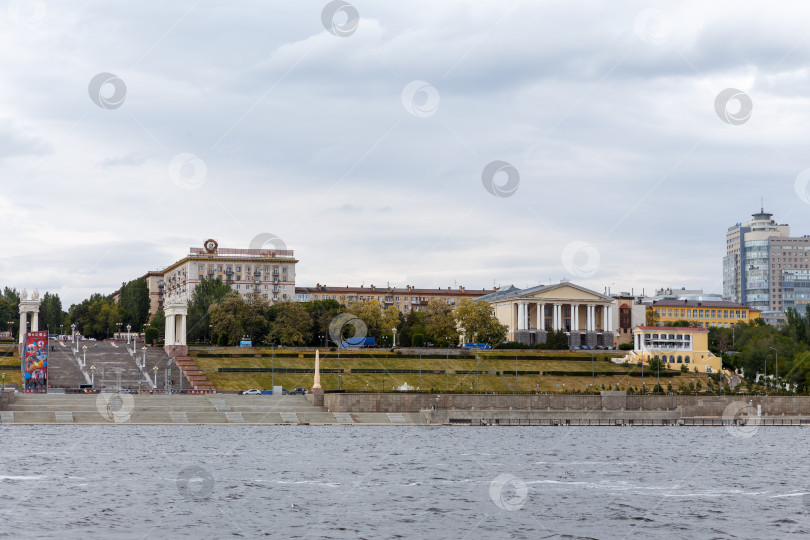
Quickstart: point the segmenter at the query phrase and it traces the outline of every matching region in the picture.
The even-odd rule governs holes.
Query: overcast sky
[[[0,284],[60,293],[66,307],[94,292],[110,293],[123,282],[173,263],[211,236],[223,247],[246,247],[263,232],[278,236],[298,257],[297,284],[493,287],[557,282],[563,277],[601,292],[683,285],[721,293],[726,229],[759,209],[760,202],[796,235],[810,234],[806,168],[810,168],[810,40],[807,3],[690,2],[379,2],[60,2],[13,0],[0,14],[0,224],[3,232]]]

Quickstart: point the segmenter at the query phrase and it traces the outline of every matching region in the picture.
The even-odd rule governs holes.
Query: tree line
[[[134,332],[141,331],[149,319],[149,296],[148,287],[144,278],[140,278],[122,284],[119,294],[119,301],[115,302],[112,295],[106,296],[96,293],[79,303],[71,305],[66,312],[63,308],[62,302],[58,294],[47,292],[42,296],[39,311],[39,330],[48,330],[52,334],[69,334],[71,325],[75,324],[78,332],[87,337],[102,339],[114,335],[118,330],[119,322],[123,332],[129,324]],[[19,313],[20,293],[15,289],[5,287],[0,298],[0,325],[12,330],[13,337],[17,338],[19,330]]]
[[[307,302],[283,301],[272,305],[261,295],[243,296],[233,291],[229,284],[216,279],[206,279],[196,286],[189,302],[187,337],[188,342],[209,342],[220,345],[236,345],[247,335],[255,344],[293,346],[334,346],[330,333],[330,326],[339,314],[348,313],[362,320],[365,326],[365,336],[354,336],[355,326],[347,324],[343,329],[343,337],[373,337],[377,345],[392,346],[395,332],[397,346],[456,345],[460,340],[460,334],[464,334],[466,341],[484,342],[494,346],[504,341],[508,329],[497,321],[490,305],[484,301],[463,300],[455,309],[439,298],[431,300],[423,310],[413,311],[405,315],[393,306],[385,308],[376,300],[354,302],[346,306],[334,300],[318,300]]]

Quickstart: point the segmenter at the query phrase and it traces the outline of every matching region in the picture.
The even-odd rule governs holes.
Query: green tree
[[[270,330],[264,342],[268,344],[278,343],[284,346],[303,346],[311,335],[312,318],[306,307],[296,301],[286,301],[273,305],[270,311],[273,315]]]
[[[322,346],[328,345],[329,337],[329,327],[332,320],[339,314],[345,311],[345,307],[336,300],[328,299],[330,300],[317,300],[303,303],[313,323],[310,328],[311,332],[307,339],[307,344]]]
[[[353,302],[347,307],[347,312],[351,313],[363,320],[367,328],[367,337],[373,337],[378,340],[381,336],[382,322],[382,308],[380,302],[375,299],[367,301],[361,301]],[[351,331],[348,324],[343,330]]]
[[[219,342],[224,340],[227,345],[237,345],[243,333],[243,329],[239,318],[240,312],[244,306],[244,302],[240,295],[234,291],[229,293],[221,300],[210,307],[210,319],[214,332],[219,335]]]
[[[429,301],[424,311],[424,326],[428,340],[435,344],[442,346],[446,346],[458,343],[459,337],[455,312],[445,301],[439,298],[434,298]]]
[[[121,309],[122,320],[116,322],[122,322],[124,326],[131,324],[134,330],[139,331],[149,320],[150,302],[148,286],[145,278],[138,278],[138,279],[122,284],[119,293],[119,305]]]
[[[659,326],[660,321],[658,316],[654,309],[648,308],[645,315],[645,322],[646,326]]]
[[[59,333],[59,329],[64,317],[61,300],[57,294],[51,294],[47,291],[41,299],[40,310],[40,329],[47,329],[52,333]]]
[[[455,311],[456,318],[467,342],[482,342],[494,347],[505,340],[508,331],[507,327],[498,321],[490,304],[484,300],[463,299]]]
[[[198,342],[204,341],[210,337],[210,309],[215,303],[220,301],[232,291],[231,286],[219,279],[206,278],[196,285],[193,291],[188,305],[187,326],[187,340]]]

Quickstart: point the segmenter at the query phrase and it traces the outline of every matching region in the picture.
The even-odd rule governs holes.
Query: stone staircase
[[[125,341],[108,340],[104,341],[78,341],[78,352],[74,352],[71,342],[54,344],[54,350],[49,352],[49,388],[77,388],[81,385],[94,382],[97,389],[134,389],[164,391],[170,387],[174,390],[191,388],[190,382],[174,364],[162,348],[147,346],[144,352],[142,342],[138,342],[134,348]],[[139,367],[139,362],[143,363],[144,353],[146,357],[146,367]]]
[[[192,357],[188,356],[181,356],[179,355],[175,357],[175,362],[180,370],[194,390],[213,391],[214,387],[212,384],[197,366]]]

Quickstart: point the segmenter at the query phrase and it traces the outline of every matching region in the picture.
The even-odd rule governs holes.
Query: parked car
[[[575,351],[580,350],[582,349],[578,346],[573,346],[569,349],[572,351]]]
[[[591,347],[587,345],[584,345],[580,348],[583,350],[591,350]]]
[[[261,395],[261,391],[257,389],[251,389],[240,392],[241,395]]]
[[[605,350],[605,346],[601,345],[597,345],[593,348],[596,350]]]
[[[306,395],[308,391],[304,388],[296,388],[288,393],[290,394],[288,395]]]

